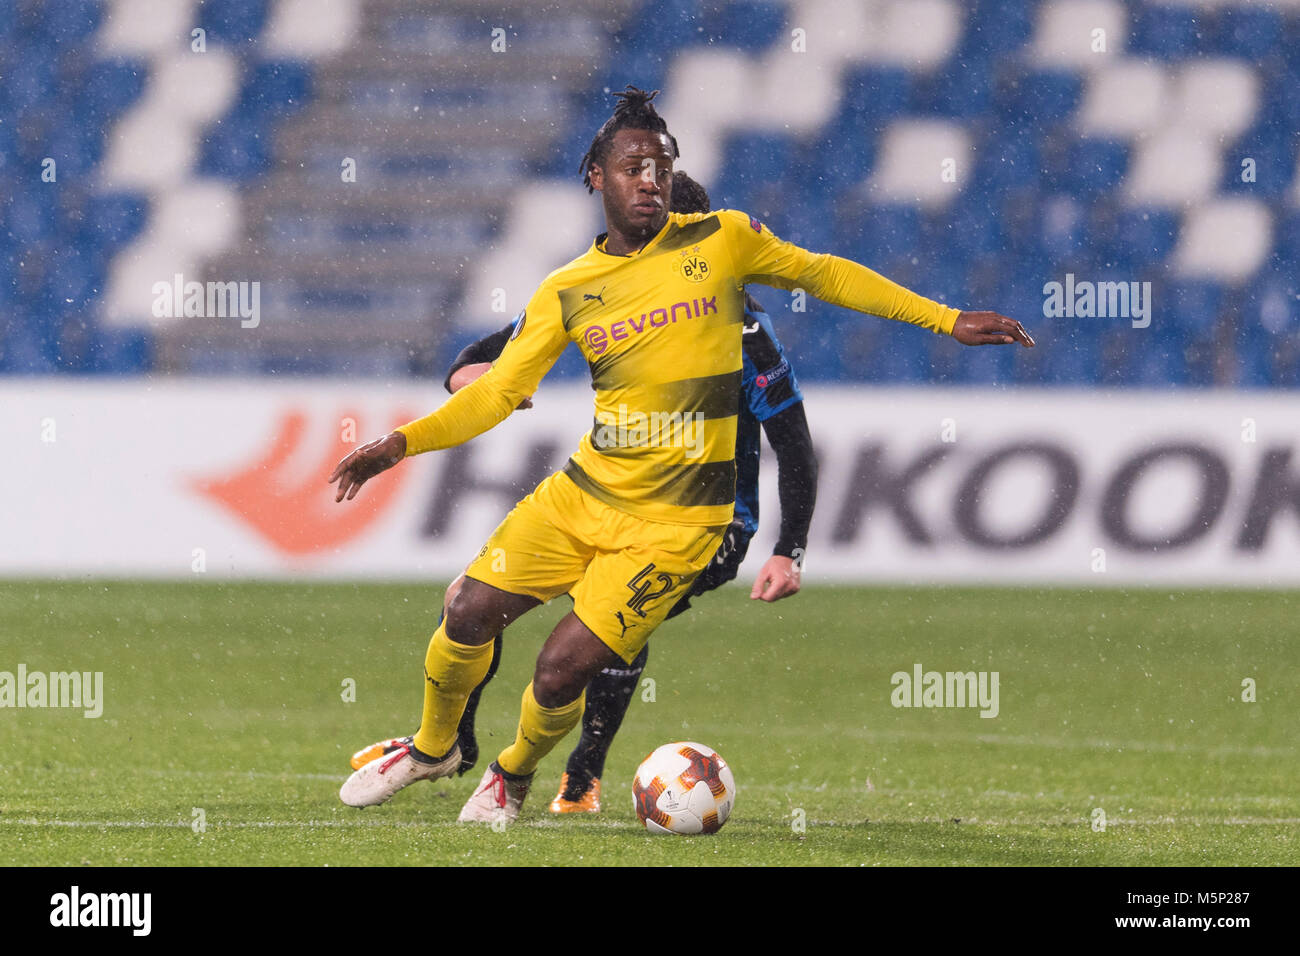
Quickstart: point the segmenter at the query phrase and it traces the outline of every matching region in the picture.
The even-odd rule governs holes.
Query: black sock
[[[576,799],[587,790],[592,779],[602,776],[605,762],[613,738],[621,725],[648,658],[648,644],[630,665],[608,669],[597,674],[587,686],[581,738],[569,757],[566,769],[568,774],[567,798]]]

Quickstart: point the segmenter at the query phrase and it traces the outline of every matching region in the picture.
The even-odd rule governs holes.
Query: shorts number
[[[663,595],[673,587],[674,580],[671,575],[661,572],[650,577],[655,568],[654,563],[649,563],[640,572],[627,582],[627,587],[633,591],[633,597],[628,600],[626,606],[633,610],[639,617],[645,617],[646,613],[643,609],[648,602]],[[660,585],[656,590],[653,585],[656,580]]]

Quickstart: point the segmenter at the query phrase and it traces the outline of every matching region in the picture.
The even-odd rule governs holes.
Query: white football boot
[[[405,743],[389,756],[372,760],[354,772],[341,787],[339,795],[344,805],[363,807],[383,804],[404,787],[421,780],[434,780],[453,775],[461,763],[461,753],[458,745],[443,759],[435,763],[424,763],[411,757],[411,746]]]
[[[508,778],[494,760],[486,770],[478,788],[464,806],[458,817],[458,822],[483,822],[491,824],[503,824],[512,822],[517,818],[532,781],[532,775],[522,778]]]

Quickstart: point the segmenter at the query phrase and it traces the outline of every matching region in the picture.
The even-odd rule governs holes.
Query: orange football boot
[[[567,772],[563,774],[558,793],[549,806],[550,812],[555,814],[572,813],[599,813],[601,809],[600,797],[601,787],[599,778],[593,778],[587,790],[575,799],[570,799],[567,793],[568,789],[568,776]]]

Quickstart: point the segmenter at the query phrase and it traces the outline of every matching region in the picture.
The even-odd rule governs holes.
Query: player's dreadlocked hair
[[[583,174],[583,183],[591,194],[594,190],[589,177],[592,164],[603,164],[614,135],[621,129],[647,130],[668,135],[671,144],[673,159],[680,155],[676,139],[668,132],[666,123],[653,107],[652,101],[660,91],[647,92],[628,84],[625,91],[614,94],[619,100],[611,117],[600,128],[581,162],[579,172]]]
[[[685,214],[710,212],[710,199],[704,187],[684,172],[676,171],[673,176],[670,211]]]

